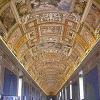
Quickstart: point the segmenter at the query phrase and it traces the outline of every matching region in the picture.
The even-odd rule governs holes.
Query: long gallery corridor
[[[0,0],[0,100],[100,100],[100,0]]]

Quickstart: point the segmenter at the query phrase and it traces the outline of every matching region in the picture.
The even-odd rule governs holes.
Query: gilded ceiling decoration
[[[47,95],[56,95],[59,90],[61,89],[64,84],[70,77],[73,73],[79,66],[88,53],[99,40],[100,38],[100,6],[98,6],[97,2],[90,0],[11,0],[3,6],[0,10],[0,33],[1,37],[7,45],[8,47],[13,53],[17,58],[18,60],[28,72],[33,79],[39,86]]]

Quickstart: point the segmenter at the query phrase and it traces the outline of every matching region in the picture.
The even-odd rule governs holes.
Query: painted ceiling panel
[[[32,78],[47,95],[56,95],[59,90],[61,89],[64,84],[70,77],[79,66],[84,58],[85,58],[87,54],[100,39],[100,8],[96,3],[89,0],[11,0],[3,6],[0,10],[0,33],[1,37],[12,51],[14,53],[18,60],[24,66],[25,70],[27,70]],[[87,10],[87,5],[90,9]]]

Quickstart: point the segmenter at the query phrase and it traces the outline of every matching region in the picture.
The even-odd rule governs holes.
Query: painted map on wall
[[[100,100],[99,97],[99,90],[98,77],[98,73],[97,68],[95,68],[86,75],[85,76],[85,99],[88,100]]]

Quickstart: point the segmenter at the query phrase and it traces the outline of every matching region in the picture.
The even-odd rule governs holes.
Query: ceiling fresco
[[[1,37],[0,38],[4,40],[8,47],[13,53],[17,58],[20,63],[22,64],[25,69],[30,75],[32,78],[47,95],[56,95],[57,93],[62,87],[65,83],[79,66],[83,60],[96,43],[100,40],[100,6],[98,6],[97,2],[88,0],[12,0],[10,1],[5,3],[5,1],[2,3],[0,1],[0,5],[4,4],[4,6],[0,8],[0,33]],[[86,8],[89,7],[89,9]]]

